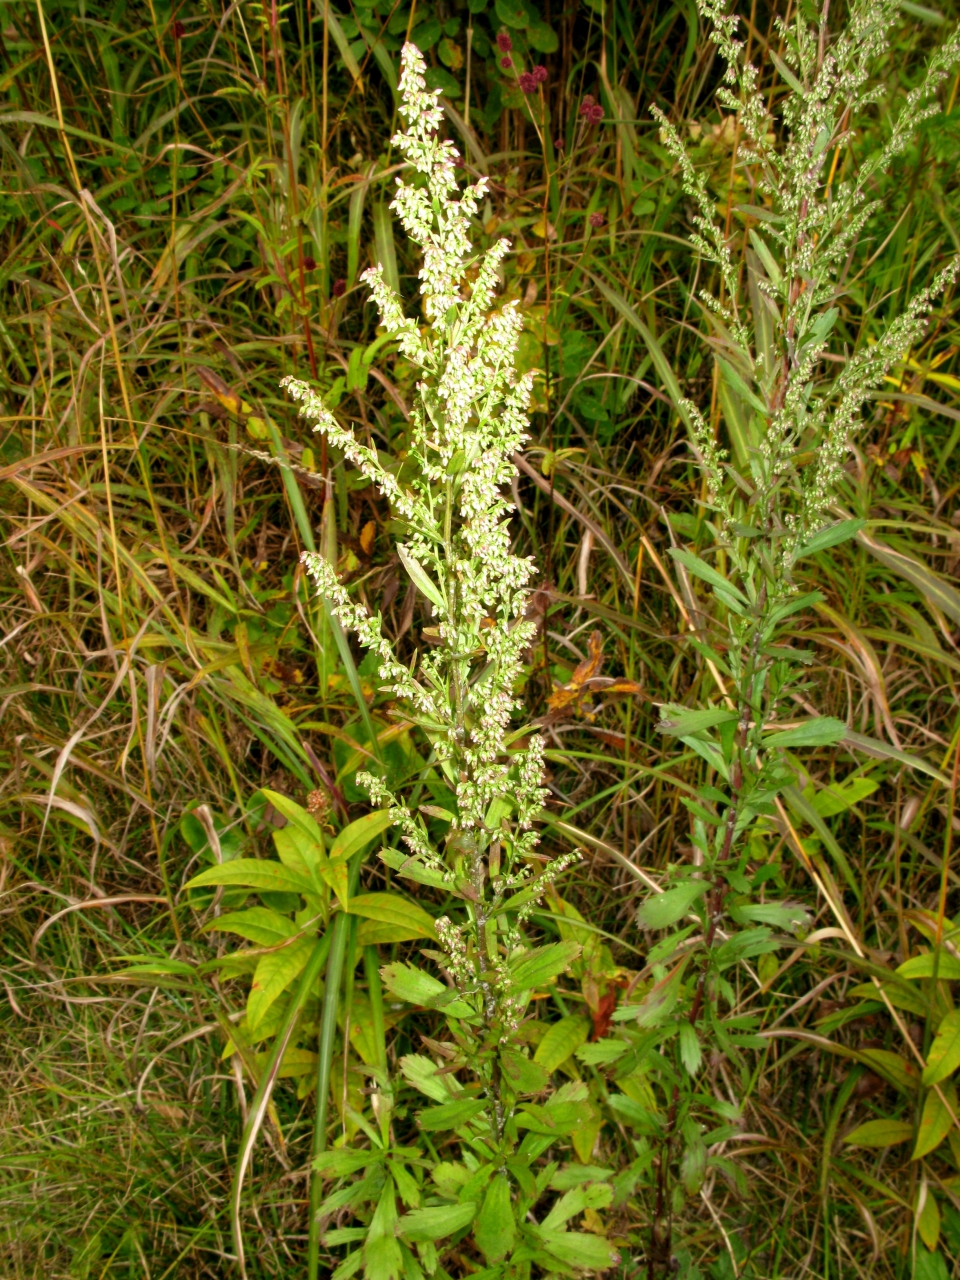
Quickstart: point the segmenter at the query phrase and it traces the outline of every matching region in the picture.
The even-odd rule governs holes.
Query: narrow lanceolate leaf
[[[803,724],[778,731],[772,726],[764,733],[762,741],[765,748],[787,748],[791,749],[802,746],[824,746],[833,745],[841,741],[847,733],[847,725],[837,718],[825,716],[811,719]]]
[[[796,558],[808,556],[833,547],[859,534],[867,523],[865,519],[855,518],[841,521],[820,530],[809,539],[796,553]]]
[[[392,825],[393,820],[389,810],[377,810],[351,823],[338,834],[330,849],[329,855],[330,861],[347,860],[355,853],[364,847]]]
[[[422,566],[403,545],[397,544],[397,551],[404,566],[409,576],[417,588],[435,607],[443,615],[447,614],[447,604],[441,591],[429,576]]]
[[[665,929],[684,917],[709,887],[707,880],[693,880],[679,885],[660,894],[652,895],[642,904],[637,913],[637,919],[640,926],[646,929]]]
[[[914,1134],[914,1125],[907,1121],[883,1118],[865,1122],[854,1129],[843,1140],[846,1144],[878,1148],[886,1148],[912,1139]]]
[[[946,1015],[941,1023],[936,1036],[929,1050],[927,1064],[922,1074],[922,1082],[927,1088],[948,1078],[960,1065],[960,1011],[954,1010]]]
[[[553,1072],[585,1043],[590,1031],[590,1023],[586,1018],[575,1015],[571,1015],[552,1024],[538,1046],[534,1055],[534,1061],[540,1064],[548,1072]]]
[[[471,1200],[461,1204],[453,1204],[421,1209],[403,1215],[399,1220],[397,1227],[398,1232],[404,1239],[413,1242],[436,1241],[447,1237],[467,1227],[476,1217],[478,1205]]]
[[[191,879],[185,887],[190,888],[221,885],[252,889],[257,891],[288,892],[310,894],[315,891],[309,880],[304,876],[278,862],[255,859],[241,858],[210,868]]]
[[[696,555],[684,549],[670,548],[669,555],[696,576],[713,586],[731,595],[745,605],[749,603],[743,592],[717,571]]]
[[[429,938],[436,939],[437,935],[432,917],[422,907],[395,893],[369,893],[349,899],[347,909],[349,913],[392,928],[391,942],[419,938]]]
[[[304,934],[298,939],[263,956],[259,960],[247,1003],[247,1018],[251,1032],[255,1031],[271,1006],[297,979],[305,967],[316,944],[316,938],[310,934]]]
[[[581,949],[580,944],[572,941],[566,941],[538,948],[524,955],[511,968],[511,979],[515,987],[520,990],[533,990],[549,982],[567,969],[580,953]]]
[[[713,709],[695,710],[672,704],[665,704],[660,709],[661,719],[657,726],[659,732],[673,736],[683,737],[699,733],[725,723],[729,723],[737,719],[736,713],[730,710],[721,708]]]
[[[949,1132],[953,1124],[953,1117],[958,1115],[957,1095],[955,1086],[952,1081],[946,1081],[928,1092],[925,1100],[912,1158],[916,1160],[930,1154],[938,1148]]]

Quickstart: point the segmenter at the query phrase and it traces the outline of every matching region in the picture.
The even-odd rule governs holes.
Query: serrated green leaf
[[[427,1108],[418,1113],[418,1123],[422,1129],[429,1131],[460,1128],[479,1116],[485,1111],[486,1104],[482,1099],[469,1098],[454,1100],[435,1107]]]
[[[501,1067],[504,1077],[516,1092],[520,1094],[539,1093],[546,1089],[549,1079],[549,1073],[542,1064],[531,1060],[518,1049],[506,1047],[500,1050]]]
[[[682,1063],[688,1074],[692,1077],[696,1075],[702,1062],[702,1053],[698,1037],[695,1029],[687,1020],[680,1023],[678,1034],[680,1058]]]
[[[423,908],[398,894],[381,892],[359,895],[348,900],[347,909],[349,913],[383,925],[391,926],[393,934],[389,940],[396,941],[427,937],[437,939],[433,918]]]
[[[446,1103],[462,1088],[451,1073],[440,1074],[440,1068],[429,1058],[423,1055],[409,1054],[400,1058],[400,1066],[402,1074],[411,1085],[435,1101]]]
[[[482,1207],[474,1227],[474,1239],[488,1265],[499,1262],[509,1254],[513,1247],[516,1236],[516,1228],[508,1179],[503,1173],[497,1173],[491,1180],[487,1188]]]
[[[559,974],[565,971],[580,953],[582,948],[579,943],[569,940],[537,948],[526,953],[511,965],[511,979],[515,987],[521,990],[534,990],[549,982]]]
[[[566,1266],[588,1271],[602,1271],[617,1265],[621,1257],[614,1246],[602,1237],[591,1233],[540,1231],[539,1235],[547,1252]]]
[[[398,1233],[407,1240],[414,1242],[440,1240],[457,1232],[470,1225],[477,1213],[477,1206],[475,1202],[468,1201],[464,1203],[418,1209],[400,1217],[397,1227]]]
[[[410,965],[399,962],[383,966],[380,972],[384,984],[389,992],[399,998],[412,1004],[427,1005],[438,996],[442,996],[448,989],[437,979]]]
[[[538,1063],[548,1072],[552,1073],[584,1044],[590,1032],[590,1022],[582,1016],[571,1015],[552,1023],[538,1046],[534,1055],[534,1061]]]

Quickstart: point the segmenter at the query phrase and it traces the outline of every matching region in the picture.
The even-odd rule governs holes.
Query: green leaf
[[[555,53],[559,45],[559,41],[556,31],[546,22],[536,21],[529,24],[526,33],[527,41],[531,48],[545,54]]]
[[[549,1078],[548,1072],[542,1064],[531,1060],[520,1050],[506,1047],[500,1050],[500,1058],[503,1075],[516,1092],[522,1094],[539,1093],[546,1088]]]
[[[351,823],[338,834],[329,852],[329,861],[348,860],[393,824],[393,819],[390,810],[376,810]]]
[[[417,588],[444,617],[447,613],[447,603],[440,589],[429,576],[422,566],[402,544],[397,544],[397,552],[411,580]]]
[[[397,962],[383,967],[380,972],[384,984],[389,991],[400,999],[416,1005],[429,1005],[432,1000],[449,990],[437,979],[407,964]]]
[[[420,1111],[418,1115],[418,1122],[421,1128],[428,1131],[447,1129],[459,1129],[483,1113],[487,1104],[480,1098],[459,1099]]]
[[[711,585],[736,598],[742,604],[748,606],[749,602],[741,590],[729,581],[721,574],[692,552],[679,548],[669,548],[669,554],[689,571]]]
[[[636,914],[640,927],[657,930],[668,928],[687,914],[693,905],[709,889],[709,883],[705,880],[689,880],[661,894],[651,895],[641,906]]]
[[[381,892],[361,895],[349,899],[347,906],[348,913],[362,917],[366,920],[390,926],[393,932],[388,941],[400,941],[426,937],[437,939],[433,918],[421,907],[398,894]]]
[[[247,1001],[247,1018],[251,1032],[255,1031],[270,1007],[299,976],[305,967],[316,943],[316,938],[310,933],[306,933],[293,942],[263,956],[259,960]]]
[[[612,1245],[602,1237],[591,1233],[540,1231],[539,1235],[547,1252],[566,1266],[589,1271],[602,1271],[615,1266],[620,1260],[620,1255]]]
[[[821,529],[805,544],[795,553],[795,560],[833,547],[856,536],[866,526],[867,520],[857,518],[844,520]]]
[[[323,832],[319,825],[309,812],[294,801],[283,795],[267,788],[261,788],[261,793],[280,814],[309,841],[319,848],[321,855],[325,847]]]
[[[928,1087],[940,1083],[954,1072],[960,1064],[960,1010],[951,1010],[944,1018],[939,1027],[934,1041],[929,1050],[927,1064],[922,1074],[922,1083]]]
[[[538,1046],[534,1055],[534,1061],[540,1064],[548,1072],[552,1073],[584,1044],[590,1032],[590,1022],[586,1018],[576,1015],[571,1015],[552,1023]]]
[[[940,1145],[951,1129],[953,1122],[951,1114],[957,1115],[957,1096],[956,1089],[952,1081],[946,1081],[936,1089],[931,1089],[926,1096],[912,1159],[917,1160],[932,1153]],[[939,1096],[942,1092],[943,1100]]]
[[[280,892],[293,892],[303,895],[315,893],[314,887],[305,876],[277,862],[256,859],[242,858],[210,868],[191,879],[185,887],[192,888],[214,885],[241,887],[259,891]]]
[[[793,748],[803,746],[824,746],[833,745],[841,741],[847,733],[847,725],[842,721],[834,717],[824,716],[811,719],[795,727],[779,730],[772,728],[763,734],[763,746],[767,748]]]
[[[269,908],[261,906],[242,911],[228,913],[215,918],[204,926],[204,931],[214,931],[231,933],[263,946],[275,946],[296,933],[296,926],[289,918]]]
[[[528,25],[529,17],[526,9],[520,0],[495,0],[495,12],[500,22],[509,27],[516,29],[523,29]]]
[[[932,951],[908,959],[895,970],[898,975],[908,979],[933,979],[935,971],[938,979],[952,981],[960,980],[960,960],[948,952],[941,950],[938,957]]]
[[[687,1020],[680,1023],[678,1035],[679,1039],[679,1049],[681,1061],[688,1074],[692,1077],[696,1075],[702,1062],[702,1052],[695,1028]]]
[[[633,1018],[640,1027],[652,1027],[660,1025],[674,1009],[679,998],[683,974],[689,960],[689,956],[685,956],[668,975],[653,987],[638,1005],[620,1007],[614,1014],[614,1020],[622,1021]]]
[[[313,1167],[316,1172],[335,1178],[344,1177],[374,1164],[383,1163],[384,1153],[378,1150],[359,1150],[355,1148],[343,1148],[324,1152],[315,1159]]]
[[[568,968],[581,952],[581,944],[571,941],[565,941],[538,948],[525,954],[511,966],[511,979],[515,987],[520,990],[534,990],[544,985]]]
[[[858,1126],[843,1138],[846,1144],[878,1148],[886,1148],[912,1139],[914,1134],[914,1125],[906,1121],[885,1118],[868,1121]]]
[[[803,906],[780,903],[747,903],[729,907],[729,914],[734,921],[739,924],[753,923],[767,925],[785,930],[794,931],[809,919]]]
[[[477,1214],[477,1203],[470,1201],[460,1204],[455,1204],[419,1209],[401,1216],[397,1226],[398,1233],[409,1241],[416,1242],[440,1240],[457,1232],[468,1226]]]
[[[452,1095],[459,1091],[460,1087],[454,1076],[449,1073],[440,1075],[440,1068],[430,1059],[423,1055],[409,1054],[400,1059],[401,1072],[407,1081],[421,1092],[435,1101],[445,1103],[451,1100]]]
[[[723,708],[696,710],[673,704],[664,704],[660,709],[660,721],[657,726],[659,732],[680,737],[690,736],[722,724],[737,721],[737,713]]]
[[[509,1254],[513,1247],[516,1235],[516,1230],[509,1184],[506,1176],[502,1173],[496,1173],[489,1183],[480,1212],[474,1227],[474,1239],[488,1265],[499,1262]]]

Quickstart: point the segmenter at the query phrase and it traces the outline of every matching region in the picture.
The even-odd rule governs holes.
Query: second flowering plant
[[[428,963],[393,963],[381,971],[386,988],[397,1000],[435,1010],[437,1030],[423,1042],[429,1053],[409,1053],[398,1062],[403,1078],[421,1097],[416,1145],[397,1146],[399,1119],[394,1082],[385,1071],[373,1072],[376,1126],[364,1124],[370,1147],[332,1151],[319,1158],[317,1170],[339,1180],[319,1212],[323,1218],[350,1207],[361,1224],[327,1232],[328,1246],[349,1245],[335,1277],[443,1276],[446,1250],[467,1250],[488,1277],[529,1276],[533,1267],[556,1275],[608,1268],[618,1256],[600,1233],[567,1229],[587,1210],[594,1215],[614,1197],[605,1170],[563,1163],[568,1146],[595,1119],[586,1084],[577,1078],[553,1089],[550,1070],[560,1062],[521,1033],[532,994],[562,974],[581,949],[573,939],[531,947],[523,927],[546,890],[577,855],[541,858],[534,824],[543,803],[543,743],[537,734],[511,728],[523,656],[535,629],[526,616],[533,561],[511,553],[508,504],[501,493],[514,475],[512,456],[525,439],[532,375],[515,378],[513,363],[522,322],[514,304],[495,305],[498,268],[510,245],[502,239],[479,258],[471,248],[470,225],[485,190],[484,178],[458,192],[453,144],[438,137],[443,112],[425,85],[423,57],[409,44],[404,48],[400,110],[407,127],[394,140],[416,176],[398,185],[393,206],[406,232],[422,251],[421,288],[426,328],[406,314],[378,265],[365,273],[385,331],[421,374],[412,415],[412,444],[401,480],[335,419],[312,389],[290,377],[283,383],[302,411],[383,494],[406,531],[396,549],[407,573],[435,615],[430,640],[409,666],[401,662],[376,617],[352,601],[324,556],[306,552],[305,564],[344,626],[380,657],[379,678],[430,745],[431,803],[422,803],[424,778],[398,796],[375,771],[358,775],[375,806],[386,806],[406,845],[381,856],[400,876],[443,892],[452,904],[435,923],[440,949],[422,952]]]

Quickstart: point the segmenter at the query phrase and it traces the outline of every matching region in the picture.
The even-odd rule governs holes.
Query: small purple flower
[[[596,100],[592,95],[586,94],[583,99],[578,113],[582,117],[589,117]]]
[[[604,214],[600,212],[594,212],[589,215],[588,220],[591,227],[598,229],[604,227],[606,220]]]
[[[317,267],[317,262],[312,256],[308,255],[303,258],[303,266],[306,271],[314,271]]]
[[[598,104],[594,104],[589,111],[589,119],[590,123],[595,124],[602,122],[604,118],[604,108]]]
[[[538,82],[533,74],[529,72],[524,72],[519,77],[518,81],[520,89],[526,94],[532,94],[536,92]]]
[[[513,47],[511,38],[507,33],[502,32],[497,35],[496,40],[497,47],[501,53],[509,53]]]
[[[186,28],[183,22],[177,19],[173,24],[173,33],[174,39],[178,41],[183,38],[186,33]]]
[[[335,298],[340,298],[346,293],[346,280],[341,278],[335,281],[332,287],[332,293]]]
[[[513,65],[512,59],[509,55],[505,55],[500,60],[500,65],[502,69],[509,70]]]
[[[548,75],[546,67],[542,65],[535,66],[531,73],[536,83],[539,84],[546,82]]]

